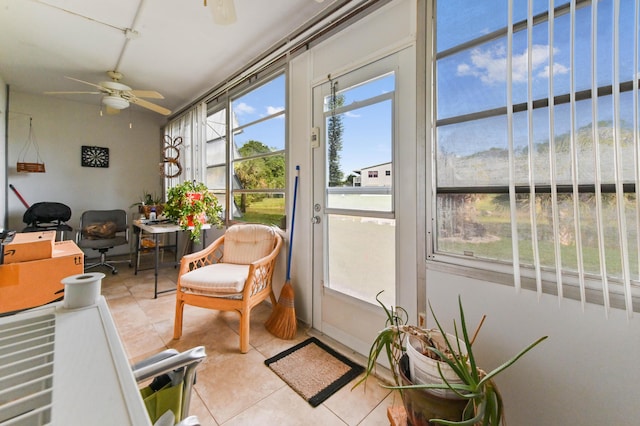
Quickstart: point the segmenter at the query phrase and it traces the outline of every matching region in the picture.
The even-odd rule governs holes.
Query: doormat
[[[357,364],[316,339],[312,337],[299,344],[288,349],[266,360],[265,364],[271,369],[295,391],[305,399],[311,406],[316,407],[364,371],[363,367]]]

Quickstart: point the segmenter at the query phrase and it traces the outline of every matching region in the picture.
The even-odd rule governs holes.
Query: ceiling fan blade
[[[146,108],[163,115],[167,115],[172,114],[170,110],[142,99],[137,98],[133,98],[129,100],[129,101],[138,105],[142,107]]]
[[[64,76],[68,79],[79,82],[85,84],[95,87],[99,88],[102,92],[108,92],[109,90],[103,86],[85,81],[81,80],[72,77]]]
[[[160,99],[164,99],[163,95],[156,91],[148,90],[130,90],[131,94],[137,97],[143,98]]]
[[[106,113],[109,115],[115,115],[119,114],[121,110],[108,106],[106,106]]]
[[[47,91],[42,93],[46,95],[67,94],[102,94],[102,92],[76,91]]]

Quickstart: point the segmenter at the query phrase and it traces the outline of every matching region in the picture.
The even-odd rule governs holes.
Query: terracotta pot
[[[461,421],[463,411],[467,403],[467,399],[454,399],[442,398],[426,391],[423,389],[403,389],[401,393],[407,416],[408,424],[414,426],[433,426],[437,425],[429,420],[438,418],[453,421]],[[400,365],[400,375],[403,385],[411,385],[414,383],[407,377],[409,373],[408,358],[406,354],[401,358]]]

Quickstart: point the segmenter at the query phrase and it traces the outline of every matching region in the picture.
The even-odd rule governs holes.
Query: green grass
[[[285,213],[285,199],[282,197],[278,198],[265,198],[259,201],[251,202],[247,207],[246,211],[241,218],[236,218],[236,220],[254,223],[261,223],[271,225],[275,225],[280,227],[284,227],[283,220]]]

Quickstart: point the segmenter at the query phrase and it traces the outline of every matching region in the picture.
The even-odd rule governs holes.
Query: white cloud
[[[507,65],[506,56],[506,49],[502,46],[497,46],[492,48],[484,50],[477,48],[471,51],[470,59],[471,63],[460,63],[457,67],[457,74],[460,76],[473,76],[478,78],[483,82],[487,84],[492,84],[506,81],[506,69]],[[533,75],[544,78],[548,78],[549,74],[549,50],[548,46],[542,45],[533,45],[531,53]],[[529,56],[527,48],[520,54],[513,55],[512,60],[512,79],[514,83],[519,82],[526,82],[528,70],[528,62]],[[561,64],[555,63],[554,68],[554,74],[564,74],[569,71],[567,67]],[[554,54],[559,50],[556,47]]]
[[[255,108],[247,104],[242,102],[243,103],[240,103],[234,107],[234,112],[239,115],[244,114],[250,113],[254,113],[255,112]]]
[[[270,115],[275,114],[284,110],[284,107],[267,106],[267,114]]]
[[[513,71],[512,78],[514,82],[524,82],[527,80],[528,66],[528,48],[520,55],[514,55],[512,62]],[[540,45],[533,45],[531,54],[533,75],[535,75],[537,70],[541,66],[548,63],[549,55],[549,51],[548,46]]]
[[[555,75],[560,74],[565,74],[569,72],[569,68],[564,66],[564,65],[557,63],[554,64],[553,72]],[[549,76],[549,67],[550,66],[546,65],[543,70],[541,70],[538,74],[538,76],[544,78],[548,78]]]

